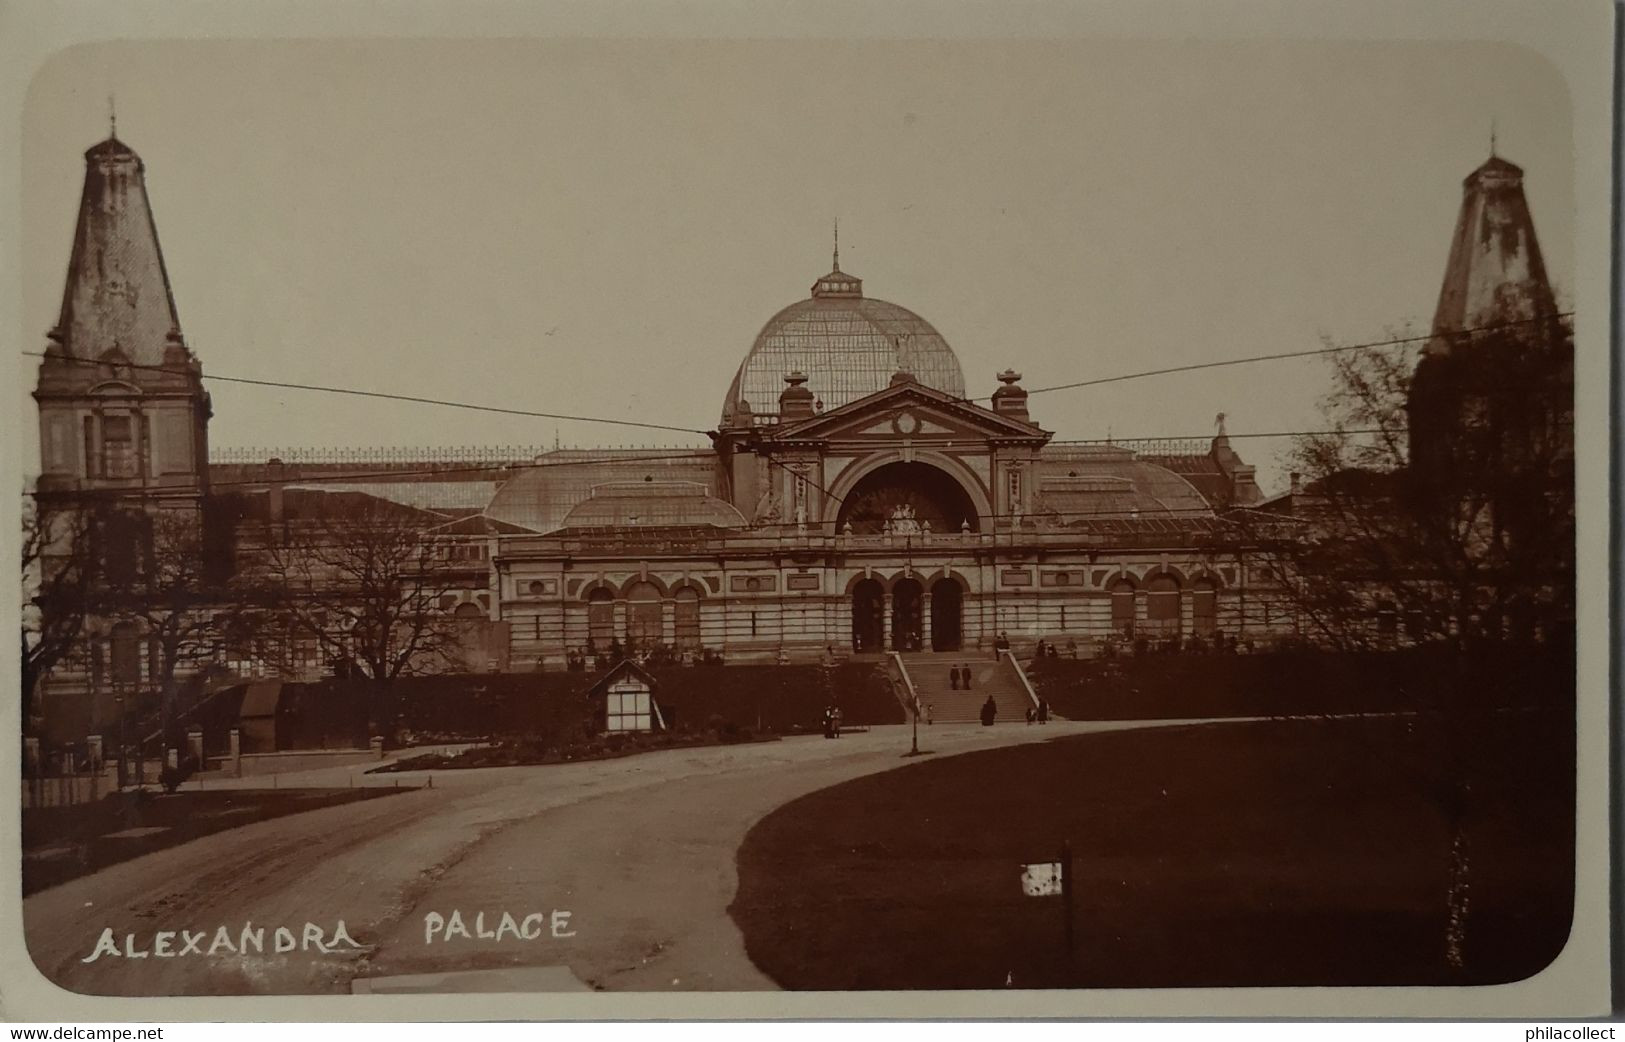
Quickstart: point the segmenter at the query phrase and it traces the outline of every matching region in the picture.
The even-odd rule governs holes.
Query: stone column
[[[881,645],[884,650],[901,650],[896,645],[896,636],[893,623],[893,600],[891,591],[883,591],[881,620],[882,636]]]
[[[921,598],[921,622],[920,626],[922,651],[932,650],[932,596],[929,587],[924,587]]]
[[[384,739],[380,736],[375,736],[370,739],[370,749],[374,759],[382,760],[384,757]]]
[[[198,765],[198,770],[202,771],[205,767],[203,756],[204,751],[203,732],[200,728],[193,727],[187,730],[187,749],[189,754]]]
[[[103,748],[103,736],[97,735],[91,735],[86,738],[88,752],[89,766],[89,771],[94,774],[100,771],[104,759]]]
[[[40,742],[37,737],[25,737],[24,742],[24,764],[25,770],[29,775],[36,776],[41,773],[41,757]]]
[[[228,743],[229,769],[234,777],[241,777],[241,729],[233,727],[228,731]]]

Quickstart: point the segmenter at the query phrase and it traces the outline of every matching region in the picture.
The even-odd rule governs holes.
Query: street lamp
[[[122,694],[115,694],[114,698],[117,709],[119,733],[118,766],[118,778],[120,791],[127,783],[127,750],[125,734],[124,699]]]

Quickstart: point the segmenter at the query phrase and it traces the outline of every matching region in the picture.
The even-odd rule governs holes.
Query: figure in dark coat
[[[981,721],[983,726],[992,726],[995,720],[997,713],[997,707],[991,694],[984,703],[981,709]]]
[[[959,668],[956,664],[955,666],[950,667],[950,677],[951,689],[956,690],[960,689],[960,675]]]
[[[961,685],[964,690],[970,690],[972,687],[972,674],[968,665],[961,664],[960,668],[961,674]]]
[[[1037,717],[1039,724],[1047,723],[1049,715],[1049,707],[1046,699],[1040,697],[1037,709]]]

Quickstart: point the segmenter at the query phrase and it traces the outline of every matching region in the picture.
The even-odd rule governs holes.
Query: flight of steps
[[[930,715],[932,723],[979,722],[982,705],[991,694],[998,709],[996,723],[1025,722],[1026,711],[1032,704],[1012,663],[1003,659],[995,660],[985,655],[915,652],[901,655],[922,704],[931,706]],[[950,668],[961,665],[969,666],[972,678],[971,690],[955,690],[950,683]]]

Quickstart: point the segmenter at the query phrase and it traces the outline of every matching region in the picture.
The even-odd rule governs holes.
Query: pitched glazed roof
[[[1192,518],[1211,515],[1213,509],[1207,498],[1186,478],[1165,467],[1138,457],[1131,450],[1102,445],[1045,446],[1039,459],[1036,513],[1068,526],[1090,521],[1111,519]]]
[[[709,496],[719,494],[716,454],[710,449],[659,448],[642,450],[611,449],[599,450],[560,449],[539,455],[535,466],[521,470],[498,490],[484,510],[488,518],[540,533],[552,532],[561,528],[574,507],[590,497],[594,487],[618,483],[681,481],[702,485]]]
[[[179,324],[144,181],[144,165],[135,152],[113,137],[87,150],[85,179],[59,320],[53,336],[71,358],[100,358],[116,347],[129,361],[139,365],[161,365],[171,333],[179,334]]]
[[[601,528],[690,527],[743,528],[746,520],[731,504],[711,496],[706,485],[698,482],[649,480],[611,483],[594,487],[589,496],[570,509],[559,527],[564,530]]]

